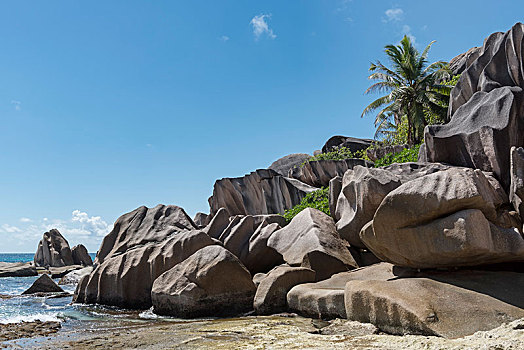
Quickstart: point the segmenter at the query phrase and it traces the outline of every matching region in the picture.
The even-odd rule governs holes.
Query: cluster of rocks
[[[522,123],[523,58],[520,48],[523,42],[524,25],[518,23],[508,33],[495,33],[482,46],[452,61],[462,75],[451,95],[450,124],[427,127],[420,157],[430,162],[404,163],[376,169],[363,160],[315,161],[299,167],[308,157],[302,153],[287,156],[244,177],[219,179],[214,185],[209,214],[198,213],[193,221],[181,207],[161,205],[154,208],[141,207],[120,217],[102,243],[92,273],[81,278],[75,293],[74,301],[140,309],[152,308],[155,313],[180,317],[225,316],[253,312],[267,314],[289,311],[316,318],[342,318],[374,324],[380,331],[391,333],[435,335],[453,338],[496,327],[505,322],[524,317],[524,240],[522,233],[524,186],[524,129]],[[311,208],[303,210],[288,223],[279,214],[299,203],[306,194],[329,184],[330,216]],[[321,151],[327,152],[341,146],[357,151],[368,147],[372,141],[336,136],[327,141]]]

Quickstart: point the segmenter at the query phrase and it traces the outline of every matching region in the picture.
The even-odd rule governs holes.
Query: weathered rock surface
[[[0,262],[0,277],[21,277],[34,276],[38,275],[36,268],[32,263],[14,263]]]
[[[39,293],[51,293],[64,292],[64,290],[60,287],[46,274],[42,274],[32,285],[31,287],[22,293],[23,295]]]
[[[67,285],[76,284],[85,276],[89,276],[93,270],[93,266],[87,266],[87,267],[69,272],[61,278],[58,284],[61,285]]]
[[[346,241],[342,240],[336,231],[335,225],[332,218],[317,209],[310,208],[306,208],[293,218],[291,222],[285,227],[273,233],[268,240],[268,246],[274,249],[283,256],[285,262],[292,266],[300,266],[309,268],[315,271],[317,280],[325,279],[338,272],[345,271],[357,267],[356,263],[349,251],[349,246]]]
[[[288,176],[289,171],[295,167],[299,166],[306,161],[311,157],[309,154],[290,154],[279,159],[274,162],[270,165],[268,169],[274,170],[279,174],[283,176]]]
[[[197,227],[201,228],[205,227],[208,223],[210,218],[209,217],[207,214],[201,212],[197,212],[194,217],[193,221]]]
[[[246,268],[253,273],[261,272],[265,272],[271,269],[271,268],[284,262],[282,255],[275,250],[275,249],[268,246],[268,241],[272,234],[282,228],[278,223],[272,223],[267,225],[260,224],[249,240],[248,249],[243,251],[240,257]]]
[[[257,314],[263,315],[268,314],[273,314],[287,311],[287,305],[286,296],[290,289],[297,285],[315,281],[315,272],[310,269],[298,267],[278,266],[269,272],[264,278],[260,280],[254,299],[254,308]]]
[[[73,263],[76,265],[90,266],[94,264],[85,246],[81,244],[78,245],[74,247],[73,247],[71,251],[72,255]]]
[[[524,274],[511,272],[466,271],[414,273],[412,277],[402,278],[389,278],[385,276],[373,279],[348,281],[345,290],[345,298],[346,314],[348,318],[356,321],[374,323],[380,330],[394,334],[413,334],[434,335],[452,338],[461,337],[479,331],[490,330],[502,324],[524,316],[524,298],[522,298],[522,289],[524,285]]]
[[[368,335],[379,334],[379,329],[372,324],[368,323],[363,323],[359,322],[340,319],[336,319],[331,321],[329,325],[320,329],[320,334],[325,335],[348,335],[352,337],[359,337]]]
[[[69,265],[73,265],[74,264],[70,247],[67,241],[57,229],[53,229],[48,232],[44,233],[42,240],[40,241],[34,257],[34,262],[36,266],[50,267],[57,267]]]
[[[369,168],[358,166],[346,172],[341,180],[334,178],[330,185],[330,209],[340,236],[345,239],[354,247],[365,248],[359,236],[361,230],[373,217],[380,204],[387,194],[401,185],[411,180],[450,168],[442,164],[410,163],[403,163],[381,168]]]
[[[129,249],[125,253],[106,258],[102,263],[98,265],[88,277],[82,278],[77,287],[74,298],[76,302],[110,305],[134,309],[146,309],[151,307],[151,289],[156,278],[200,249],[209,245],[217,244],[217,241],[213,239],[203,232],[198,230],[180,232],[174,231],[161,242],[153,242]],[[145,228],[145,232],[151,232]],[[150,223],[154,225],[154,220]]]
[[[102,264],[106,258],[121,254],[134,247],[143,245],[149,243],[161,242],[174,232],[178,232],[196,229],[196,225],[183,209],[174,205],[158,205],[153,208],[148,208],[144,206],[138,208],[118,218],[112,231],[104,238],[95,260],[95,263]]]
[[[352,169],[356,166],[372,167],[372,163],[369,162],[362,159],[351,159],[339,160],[318,160],[305,163],[303,166],[294,168],[290,170],[288,176],[315,187],[323,187],[328,186],[330,180],[338,176],[343,176],[348,169]]]
[[[82,269],[83,265],[67,265],[69,266],[57,267],[51,267],[47,269],[45,273],[49,274],[52,278],[61,278],[68,274],[69,273],[76,270]]]
[[[281,176],[276,171],[268,169],[259,169],[243,177],[235,178],[224,178],[216,181],[213,190],[213,195],[209,198],[210,212],[213,217],[220,208],[226,208],[230,215],[250,215],[273,214],[283,214],[285,210],[289,209],[300,203],[301,199],[308,193],[317,190],[316,188],[303,183],[297,180]]]
[[[481,53],[482,47],[473,47],[466,52],[459,55],[453,58],[449,62],[449,67],[453,75],[457,75],[463,73],[471,64],[477,60]]]
[[[367,148],[376,141],[369,139],[361,139],[352,137],[340,136],[333,136],[328,140],[322,148],[322,152],[325,153],[332,151],[337,148],[343,147],[347,148],[352,152],[356,152]]]
[[[251,310],[256,287],[252,281],[250,273],[232,253],[220,246],[210,246],[199,250],[188,258],[164,273],[155,280],[151,293],[154,313],[186,318],[193,317],[234,315]]]
[[[410,147],[409,146],[405,144],[403,145],[388,145],[377,147],[372,148],[366,150],[366,153],[369,159],[374,162],[379,159],[380,159],[384,157],[388,154],[397,154],[401,152],[405,149]]]
[[[226,208],[220,208],[214,215],[207,226],[202,230],[207,233],[210,237],[218,239],[219,237],[229,224],[230,222],[230,214]]]
[[[403,266],[418,268],[427,268],[465,266],[524,260],[524,240],[515,228],[502,228],[507,225],[506,216],[500,214],[507,201],[506,195],[497,182],[479,170],[460,168],[453,168],[413,180],[397,188],[386,196],[375,213],[372,225],[368,225],[360,234],[361,241],[379,258]]]
[[[524,205],[523,201],[524,197],[524,149],[521,147],[517,148],[512,146],[511,150],[510,173],[510,185],[509,198],[514,208],[522,219],[524,216]]]
[[[524,146],[524,138],[523,133],[524,121],[521,117],[524,112],[524,79],[522,75],[524,58],[521,48],[524,36],[524,24],[518,23],[506,33],[494,33],[486,39],[479,55],[462,74],[450,97],[449,114],[452,120],[448,124],[437,126],[428,126],[425,131],[425,142],[428,161],[436,161],[493,172],[507,191],[509,187],[510,177],[509,169],[510,151],[511,146]]]
[[[347,318],[344,300],[344,291],[347,282],[353,280],[378,279],[383,280],[396,277],[393,271],[393,265],[386,263],[383,263],[357,269],[347,272],[338,273],[334,275],[329,279],[314,283],[307,283],[298,285],[292,288],[287,295],[287,300],[290,311],[306,316],[322,319]]]

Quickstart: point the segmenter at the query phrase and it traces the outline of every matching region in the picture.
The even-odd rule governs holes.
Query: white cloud
[[[2,224],[0,227],[0,232],[9,233],[15,233],[22,232],[21,229],[15,226],[12,226],[8,224]]]
[[[23,217],[18,221],[25,223],[26,223],[33,221],[29,218]]]
[[[228,36],[224,35],[223,35],[218,39],[224,42],[229,41],[230,39]]]
[[[386,18],[386,22],[395,21],[399,21],[403,19],[404,11],[400,8],[392,8],[385,11]]]
[[[82,212],[79,210],[74,210],[72,213],[72,222],[81,224],[80,230],[90,232],[94,232],[98,236],[103,236],[107,235],[110,231],[109,225],[104,221],[102,220],[100,216],[89,216],[86,212]]]
[[[266,20],[270,18],[271,17],[270,13],[269,15],[262,14],[252,18],[250,22],[253,28],[253,32],[255,36],[256,41],[257,40],[264,34],[266,34],[269,38],[273,39],[277,38],[273,31],[269,26]]]
[[[21,103],[20,101],[12,100],[11,103],[14,107],[16,111],[20,111],[21,109]]]

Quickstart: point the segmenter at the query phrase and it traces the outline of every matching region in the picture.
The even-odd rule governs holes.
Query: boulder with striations
[[[330,180],[338,176],[343,176],[348,169],[352,169],[357,166],[371,167],[372,163],[362,159],[350,158],[352,159],[336,160],[319,160],[307,162],[302,166],[294,168],[290,170],[288,176],[315,187],[323,187],[328,186]]]
[[[57,229],[52,229],[44,234],[42,239],[39,243],[37,250],[34,257],[34,262],[36,266],[49,267],[60,267],[74,264],[70,247],[67,241]]]
[[[270,165],[268,169],[274,170],[279,174],[283,176],[288,176],[289,171],[294,168],[299,166],[303,163],[307,161],[307,160],[312,157],[308,154],[290,154],[279,159],[274,162]]]
[[[93,265],[93,262],[85,246],[81,244],[78,245],[74,247],[73,247],[71,251],[74,264],[76,265],[89,266]]]

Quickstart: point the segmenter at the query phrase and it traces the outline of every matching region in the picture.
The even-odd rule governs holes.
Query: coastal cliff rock
[[[453,75],[462,74],[471,64],[477,60],[481,53],[482,47],[473,47],[466,52],[459,55],[455,57],[449,61],[449,67]]]
[[[39,293],[55,293],[64,292],[64,290],[60,287],[46,274],[43,274],[31,285],[32,286],[21,294],[25,295]]]
[[[107,258],[95,268],[89,276],[82,278],[76,289],[74,301],[78,302],[117,306],[132,309],[146,309],[151,307],[151,289],[156,278],[169,269],[184,260],[198,250],[209,245],[218,243],[202,231],[194,230],[192,231],[174,232],[161,242],[153,242],[131,248],[124,253]]]
[[[306,208],[293,218],[287,226],[275,232],[269,237],[268,246],[274,249],[283,256],[285,262],[292,266],[299,266],[309,268],[315,271],[317,280],[328,278],[335,273],[355,268],[357,265],[349,250],[349,244],[341,238],[336,231],[333,219],[324,213],[316,209],[310,208]]]
[[[524,69],[524,57],[521,49],[524,39],[524,24],[518,23],[505,33],[494,33],[486,39],[477,57],[464,71],[451,93],[448,113],[451,120],[448,124],[426,127],[425,134],[426,154],[428,161],[448,163],[452,165],[469,167],[492,172],[507,191],[510,183],[510,148],[524,146],[524,121],[522,117],[524,110],[524,78],[522,73]]]
[[[72,258],[75,265],[89,266],[93,265],[93,262],[85,246],[81,244],[78,245],[72,248],[71,252],[72,254]]]
[[[370,272],[364,280],[356,278],[348,281],[345,288],[345,305],[347,318],[355,321],[372,323],[382,331],[392,334],[415,334],[439,336],[450,338],[456,338],[495,328],[505,323],[524,316],[524,300],[521,295],[524,284],[524,273],[481,271],[462,270],[464,271],[442,272],[431,271],[420,273],[413,272],[411,276],[401,278],[389,276],[375,276]]]
[[[67,241],[56,228],[44,233],[42,240],[39,243],[37,250],[34,257],[34,262],[36,266],[49,267],[60,267],[74,264],[70,247]]]
[[[134,247],[143,245],[149,243],[161,242],[173,233],[196,229],[198,228],[182,208],[174,205],[160,205],[153,208],[148,208],[144,206],[138,208],[118,218],[114,225],[113,229],[109,234],[105,236],[95,259],[95,263],[102,264],[106,258],[121,254]]]
[[[286,296],[290,289],[297,285],[315,281],[315,272],[308,268],[284,266],[277,266],[261,279],[258,285],[254,300],[254,309],[257,314],[261,315],[278,313],[287,311],[287,305]]]
[[[297,180],[281,176],[276,171],[268,169],[259,169],[243,177],[235,178],[224,178],[216,181],[213,190],[213,194],[209,199],[210,213],[213,217],[220,208],[226,208],[230,215],[250,215],[273,214],[283,214],[285,210],[289,209],[300,203],[301,199],[308,193],[317,190],[316,188],[303,183]]]
[[[290,154],[279,159],[274,162],[270,165],[268,169],[276,171],[279,174],[283,176],[288,176],[289,171],[294,168],[300,165],[312,157],[308,154]]]
[[[307,162],[302,166],[290,169],[288,176],[307,184],[316,187],[323,187],[328,186],[330,180],[337,176],[343,176],[348,169],[352,169],[356,166],[372,167],[372,163],[362,159],[356,159],[335,160],[320,160]]]
[[[497,181],[480,171],[464,168],[453,168],[447,170],[424,176],[402,185],[388,194],[381,203],[374,216],[372,224],[361,231],[360,238],[369,249],[379,258],[399,265],[417,268],[429,268],[463,266],[515,261],[524,261],[524,240],[517,229],[511,227],[513,222],[506,220],[510,215],[504,215],[508,204],[508,198]]]
[[[256,289],[249,272],[235,256],[227,250],[220,246],[209,246],[199,250],[183,261],[164,273],[155,280],[151,293],[153,310],[157,314],[188,318],[193,317],[235,315],[251,310]]]
[[[346,172],[341,180],[335,178],[330,185],[330,207],[331,213],[336,223],[337,232],[354,247],[365,248],[359,236],[361,230],[373,217],[380,204],[387,194],[402,184],[417,178],[450,168],[442,164],[404,163],[381,168],[370,168],[358,166]]]

